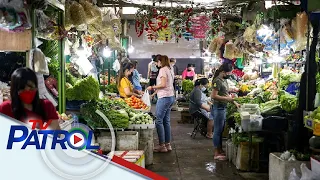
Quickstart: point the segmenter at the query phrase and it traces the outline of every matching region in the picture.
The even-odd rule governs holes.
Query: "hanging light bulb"
[[[112,52],[108,46],[106,46],[103,51],[103,55],[105,58],[109,58],[110,57]]]
[[[131,45],[128,49],[128,53],[133,53],[134,51],[134,47]]]

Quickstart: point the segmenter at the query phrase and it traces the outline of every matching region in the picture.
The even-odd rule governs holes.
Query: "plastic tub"
[[[262,129],[262,125],[263,117],[259,115],[251,115],[250,118],[250,122],[248,130],[251,131],[261,131]]]
[[[241,122],[241,127],[244,132],[248,132],[249,130],[250,119],[242,119]]]

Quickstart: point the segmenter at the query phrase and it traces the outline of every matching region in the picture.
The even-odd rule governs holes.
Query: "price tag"
[[[312,119],[305,119],[305,127],[312,130],[314,129],[314,123]]]

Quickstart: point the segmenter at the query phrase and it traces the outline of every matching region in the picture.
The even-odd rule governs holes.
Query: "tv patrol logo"
[[[89,151],[99,149],[99,146],[93,146],[95,138],[93,131],[86,125],[79,123],[75,123],[69,131],[59,130],[48,130],[50,123],[50,121],[44,124],[39,121],[35,121],[29,122],[33,125],[29,134],[30,129],[24,126],[12,126],[9,133],[7,149],[19,148],[20,149],[28,149],[34,147],[39,150],[43,161],[44,161],[48,168],[57,175],[65,179],[86,179],[90,180],[105,171],[110,162],[113,157],[115,149],[115,133],[111,123],[105,115],[100,111],[96,109],[96,113],[102,117],[107,124],[111,134],[111,151],[107,158],[93,153]],[[38,124],[39,130],[35,130]],[[47,138],[48,136],[52,136],[52,138]],[[60,133],[63,137],[59,136]]]
[[[49,135],[53,136],[51,147],[51,149],[56,149],[57,144],[61,144],[60,145],[62,149],[67,149],[66,144],[71,148],[77,150],[81,150],[85,149],[90,150],[98,150],[99,146],[92,145],[92,139],[94,138],[93,131],[86,131],[81,128],[75,127],[68,131],[64,130],[50,130],[46,129],[51,125],[52,119],[43,124],[42,120],[28,120],[32,125],[32,130],[29,134],[29,129],[25,126],[20,125],[12,126],[11,127],[10,131],[7,145],[7,149],[12,149],[14,143],[24,142],[21,149],[25,149],[29,146],[34,146],[38,149],[45,149],[46,147],[47,139]],[[22,131],[22,135],[18,137],[14,135],[19,131]],[[39,135],[43,137],[41,142],[39,139]],[[36,130],[37,124],[40,130]]]

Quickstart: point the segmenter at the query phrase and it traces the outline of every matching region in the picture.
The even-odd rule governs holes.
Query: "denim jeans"
[[[168,97],[160,98],[157,100],[156,109],[156,124],[157,132],[160,144],[167,143],[169,143],[171,139],[171,133],[170,118],[171,108],[173,104],[175,99],[173,95],[172,97]]]
[[[217,103],[212,106],[211,113],[213,117],[214,123],[214,134],[213,141],[214,147],[218,148],[222,148],[222,136],[225,125],[226,119],[226,107],[218,107]]]

